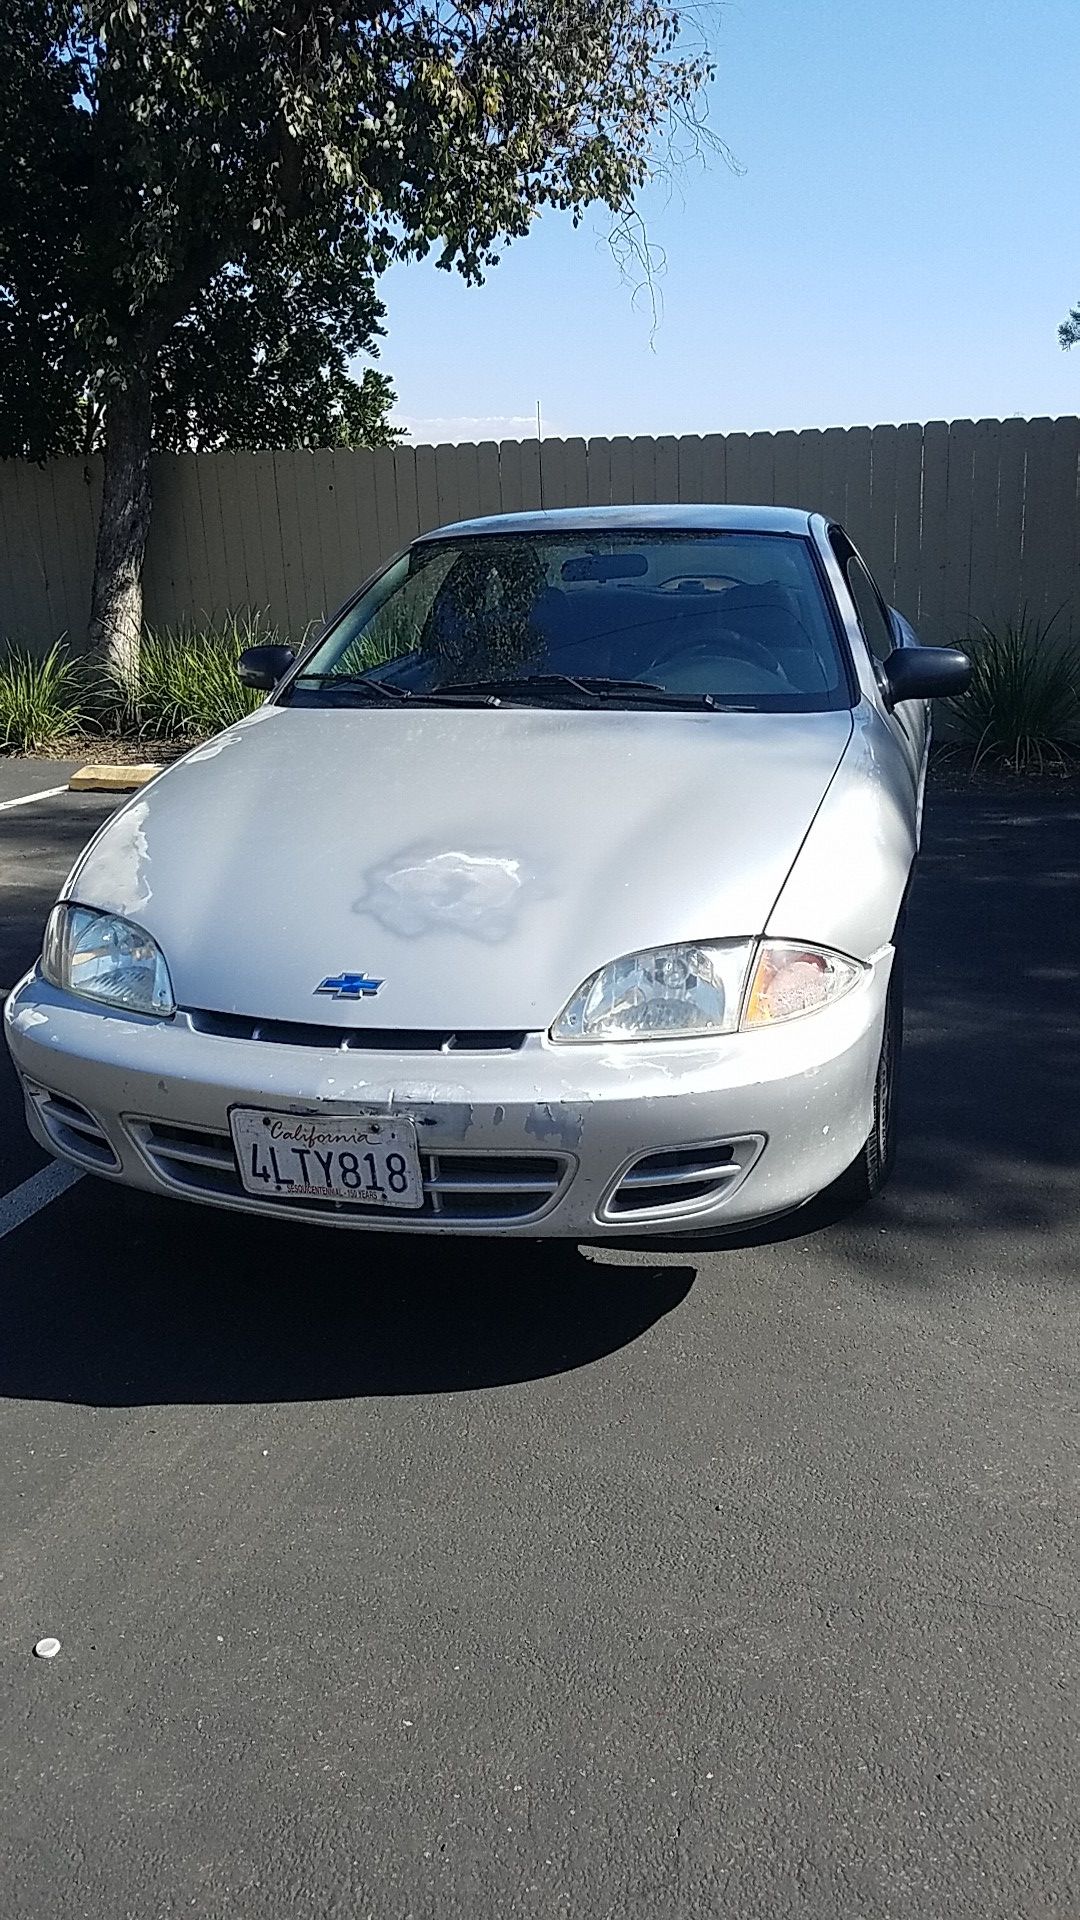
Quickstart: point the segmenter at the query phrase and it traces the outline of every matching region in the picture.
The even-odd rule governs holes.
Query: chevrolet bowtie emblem
[[[369,978],[364,973],[348,973],[344,972],[336,976],[326,977],[314,991],[318,996],[323,994],[342,999],[355,1000],[376,996],[384,982],[380,979]]]

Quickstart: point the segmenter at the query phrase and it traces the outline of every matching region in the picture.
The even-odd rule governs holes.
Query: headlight
[[[781,942],[739,941],[676,945],[627,955],[599,970],[578,989],[550,1030],[554,1041],[612,1041],[670,1037],[691,1038],[721,1035],[787,1020],[831,1004],[851,989],[867,969],[863,964],[828,950]]]
[[[70,992],[131,1011],[170,1016],[175,1010],[172,988],[164,957],[151,937],[139,927],[118,916],[61,901],[52,911],[47,925],[42,958],[42,973],[51,984]]]
[[[558,1041],[629,1040],[648,1037],[693,1037],[731,1033],[738,1025],[744,985],[754,946],[752,941],[672,946],[630,954],[604,967],[581,986],[552,1027],[551,1038]]]

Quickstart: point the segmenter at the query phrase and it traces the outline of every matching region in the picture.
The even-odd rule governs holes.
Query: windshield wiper
[[[496,699],[512,702],[525,696],[550,697],[571,692],[592,704],[629,702],[650,707],[669,707],[686,710],[750,710],[744,707],[736,709],[709,693],[683,694],[673,692],[654,682],[605,676],[560,674],[556,673],[490,679],[453,683],[429,691],[424,699],[468,702]]]
[[[368,696],[393,702],[410,700],[415,697],[411,690],[362,675],[343,675],[331,672],[323,674],[301,674],[290,684],[297,686],[312,686],[321,691],[343,690],[350,695]]]
[[[498,697],[511,697],[522,692],[557,693],[569,690],[591,699],[602,698],[607,693],[633,686],[644,687],[651,683],[607,678],[603,676],[577,675],[566,673],[536,673],[519,676],[506,676],[447,683],[431,690],[434,695],[494,695]],[[657,686],[654,691],[663,691]]]
[[[535,701],[565,702],[567,695],[576,696],[575,703],[591,706],[628,704],[655,709],[726,711],[754,711],[752,704],[725,701],[709,693],[676,693],[655,682],[592,675],[542,674],[461,681],[426,689],[408,689],[365,675],[329,674],[300,674],[291,685],[312,688],[333,698],[340,691],[346,698],[387,702],[412,702],[422,705],[494,706]]]

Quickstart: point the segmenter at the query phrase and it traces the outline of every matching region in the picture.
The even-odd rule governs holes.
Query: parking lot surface
[[[846,1220],[823,1208],[728,1246],[619,1249],[340,1234],[143,1199],[86,1177],[1,1237],[0,1743],[7,1912],[22,1920],[175,1915],[415,1920],[714,1915],[769,1920],[1075,1916],[1077,1909],[1077,1276],[1080,1269],[1080,807],[1066,799],[938,794],[911,910],[902,1163],[887,1199]],[[63,796],[0,813],[0,985],[31,963],[56,886],[110,801]],[[11,1195],[44,1164],[23,1131],[7,1059],[0,1076],[0,1195]],[[0,800],[57,784],[54,771],[0,767]],[[55,1660],[32,1657],[43,1635],[61,1640]]]

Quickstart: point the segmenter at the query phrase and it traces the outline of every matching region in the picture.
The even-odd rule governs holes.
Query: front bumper
[[[538,1034],[508,1052],[346,1051],[206,1033],[181,1012],[166,1022],[94,1008],[51,987],[34,971],[15,988],[4,1011],[7,1040],[24,1087],[29,1128],[47,1151],[133,1186],[242,1210],[350,1227],[583,1238],[730,1227],[790,1210],[822,1190],[853,1161],[869,1133],[892,953],[889,949],[839,1005],[773,1029],[710,1041],[556,1046]],[[234,1104],[278,1108],[283,1112],[372,1112],[410,1116],[418,1126],[425,1177],[425,1206],[419,1214],[286,1199],[265,1200],[243,1192],[232,1153],[228,1115]]]

